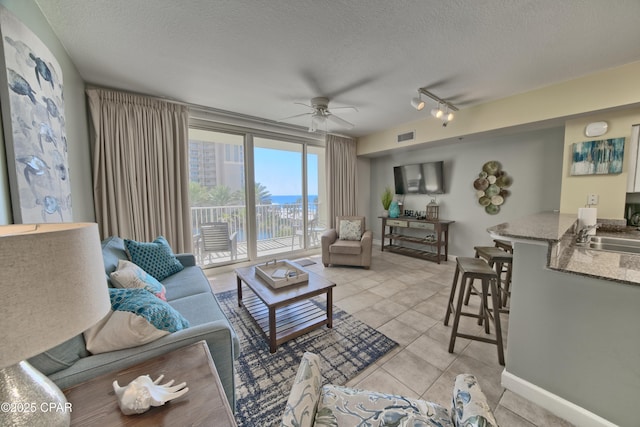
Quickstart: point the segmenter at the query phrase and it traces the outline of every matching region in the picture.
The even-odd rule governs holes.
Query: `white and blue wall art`
[[[72,222],[71,189],[69,178],[67,144],[65,130],[63,84],[61,68],[53,55],[37,36],[11,13],[7,9],[0,7],[0,33],[2,37],[3,61],[4,72],[0,72],[0,95],[14,223]]]
[[[617,174],[622,173],[625,138],[615,138],[613,139],[580,142],[573,144],[571,175]]]

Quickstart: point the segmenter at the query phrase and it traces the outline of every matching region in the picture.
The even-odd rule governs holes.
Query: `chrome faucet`
[[[586,226],[580,229],[577,233],[576,239],[576,243],[587,243],[589,240],[589,236],[588,232],[594,229],[596,229],[601,225],[599,224],[593,224],[595,225]]]

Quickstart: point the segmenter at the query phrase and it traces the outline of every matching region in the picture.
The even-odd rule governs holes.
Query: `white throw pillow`
[[[361,220],[340,220],[339,229],[339,238],[342,240],[352,240],[357,241],[361,240],[362,233],[361,226]]]
[[[145,289],[166,302],[165,292],[166,293],[165,287],[156,279],[134,263],[124,260],[119,260],[117,270],[111,273],[110,276],[113,285],[118,288],[127,288],[132,289],[134,288]]]

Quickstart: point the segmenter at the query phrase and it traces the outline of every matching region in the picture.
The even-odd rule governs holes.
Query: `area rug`
[[[322,362],[323,383],[342,385],[399,344],[333,305],[333,329],[322,327],[281,345],[275,354],[271,354],[264,335],[255,324],[246,309],[238,307],[236,290],[216,294],[217,298],[239,337],[241,348],[241,353],[235,365],[236,371],[236,419],[240,427],[266,427],[279,425],[292,383],[303,353],[308,350],[319,355]],[[324,300],[319,298],[313,302],[324,308]],[[247,287],[243,292],[251,292]]]

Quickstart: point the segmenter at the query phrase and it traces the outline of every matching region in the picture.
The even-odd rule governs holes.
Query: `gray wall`
[[[640,299],[640,287],[546,269],[548,247],[517,242],[514,249],[514,262],[507,350],[506,370],[516,376],[621,426],[639,426],[637,417],[640,344],[638,329],[640,318],[638,303]]]
[[[17,16],[31,31],[35,33],[54,55],[62,68],[63,76],[65,107],[65,126],[68,144],[69,167],[73,212],[73,220],[77,222],[95,222],[93,199],[91,162],[88,126],[85,99],[85,83],[62,45],[37,6],[33,0],[0,0],[0,4]],[[0,224],[12,223],[11,202],[7,176],[8,167],[14,167],[12,163],[8,166],[5,155],[4,134],[0,134]]]
[[[436,197],[440,207],[440,218],[457,221],[450,228],[450,254],[460,256],[473,256],[473,247],[477,245],[493,245],[486,228],[534,213],[559,209],[564,140],[564,128],[556,128],[488,138],[469,137],[458,143],[395,153],[382,157],[370,159],[370,193],[359,195],[360,198],[369,198],[368,227],[373,230],[375,239],[381,239],[381,221],[377,218],[382,212],[380,196],[385,186],[393,186],[393,166],[431,161],[444,161],[446,194]],[[488,215],[477,202],[473,182],[478,176],[484,163],[496,159],[513,179],[513,185],[508,189],[512,192],[496,215]],[[427,195],[407,195],[404,199],[404,208],[424,211],[432,197]]]

